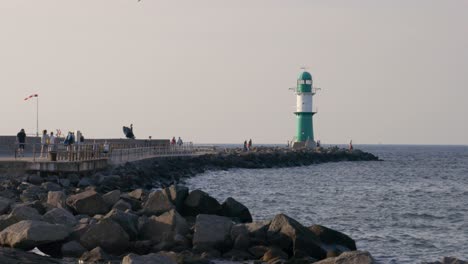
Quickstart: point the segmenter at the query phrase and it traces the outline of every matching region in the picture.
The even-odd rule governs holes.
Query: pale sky
[[[1,0],[0,8],[0,135],[14,135],[23,127],[29,133],[36,133],[36,100],[22,101],[30,94],[39,93],[40,129],[81,130],[86,137],[123,137],[122,126],[133,123],[137,138],[168,138],[174,136],[199,143],[240,143],[252,137],[254,143],[285,143],[295,135],[295,95],[287,88],[294,87],[302,66],[306,66],[314,78],[314,85],[323,88],[314,98],[314,106],[319,112],[314,118],[315,137],[325,143],[345,143],[352,139],[355,144],[468,144],[468,1],[464,0],[381,0],[343,1],[283,0],[185,0],[141,0]]]

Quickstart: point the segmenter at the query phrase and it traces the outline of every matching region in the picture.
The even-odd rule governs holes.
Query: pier
[[[33,140],[26,146],[26,150],[24,156],[20,156],[14,143],[0,145],[0,175],[9,174],[20,174],[28,172],[49,173],[78,173],[93,172],[129,162],[133,162],[141,160],[156,158],[187,157],[215,153],[215,148],[211,146],[195,146],[190,142],[184,144],[180,146],[170,145],[169,140],[151,140],[153,141],[139,140],[99,139],[97,140],[91,140],[93,144],[77,144],[70,146],[66,146],[62,144],[58,144],[54,147],[54,151],[46,151],[45,157],[41,157],[41,145]]]

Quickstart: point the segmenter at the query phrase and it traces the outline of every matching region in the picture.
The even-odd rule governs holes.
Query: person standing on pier
[[[243,151],[246,152],[247,150],[247,140],[245,140],[244,143],[243,147]]]
[[[49,152],[56,151],[56,137],[55,137],[53,132],[50,132],[49,141]]]
[[[183,142],[180,136],[179,138],[178,136],[177,144],[180,148],[183,144]]]
[[[349,144],[349,150],[352,151],[353,149],[352,139]]]
[[[43,130],[43,133],[41,139],[41,147],[40,158],[45,157],[47,157],[48,146],[49,144],[49,137],[47,133],[47,130]]]
[[[250,151],[252,146],[252,139],[249,139],[248,144],[248,151]]]
[[[23,157],[24,157],[24,153],[26,137],[26,134],[24,129],[21,129],[19,133],[17,133],[18,151],[18,156]]]

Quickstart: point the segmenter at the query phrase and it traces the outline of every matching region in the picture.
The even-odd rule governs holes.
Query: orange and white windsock
[[[24,99],[24,101],[25,101],[34,97],[38,97],[38,94],[33,94],[29,96]]]

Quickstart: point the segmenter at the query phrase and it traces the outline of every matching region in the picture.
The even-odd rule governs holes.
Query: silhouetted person
[[[25,129],[21,129],[19,133],[17,133],[18,151],[18,156],[23,156],[24,158],[24,153],[26,137],[26,134],[24,130]]]

